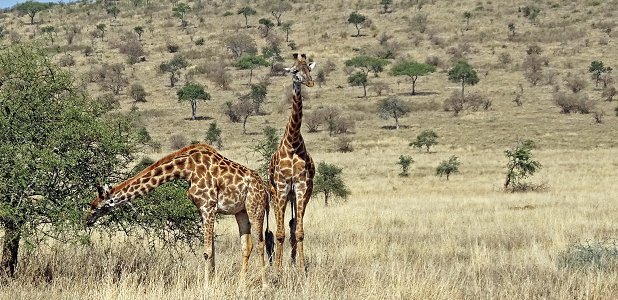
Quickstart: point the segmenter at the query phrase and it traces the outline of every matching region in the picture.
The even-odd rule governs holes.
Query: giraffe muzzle
[[[307,87],[313,87],[314,85],[314,81],[312,80],[310,80],[305,83]]]

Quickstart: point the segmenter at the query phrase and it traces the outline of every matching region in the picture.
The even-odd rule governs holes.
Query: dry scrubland
[[[287,267],[279,276],[269,272],[269,290],[260,294],[259,277],[253,276],[246,285],[238,283],[237,274],[240,268],[240,250],[234,218],[223,218],[216,226],[219,236],[216,246],[217,272],[211,293],[217,298],[323,298],[420,299],[523,298],[614,299],[618,293],[618,270],[615,263],[594,270],[562,265],[570,245],[587,241],[604,242],[617,237],[618,180],[618,118],[614,116],[615,102],[604,102],[586,70],[592,60],[602,60],[607,66],[618,67],[616,38],[591,27],[593,23],[615,19],[618,1],[546,1],[532,3],[542,10],[535,24],[518,15],[517,6],[508,1],[431,1],[420,10],[429,16],[426,33],[411,30],[406,20],[417,13],[416,7],[395,1],[394,13],[380,15],[377,1],[316,1],[293,4],[294,9],[281,18],[294,21],[291,39],[319,65],[331,59],[337,66],[325,86],[311,89],[305,107],[306,113],[320,107],[338,107],[357,120],[351,137],[355,151],[348,153],[334,152],[336,139],[325,131],[303,134],[315,161],[326,161],[344,168],[344,177],[352,192],[350,199],[327,208],[316,197],[308,209],[305,226],[309,270],[306,276]],[[190,62],[194,67],[212,60],[229,59],[221,39],[239,30],[254,36],[260,49],[264,42],[255,27],[259,18],[270,16],[252,1],[259,14],[248,19],[253,28],[244,29],[244,17],[234,14],[241,5],[225,0],[217,9],[206,3],[201,24],[194,12],[188,14],[189,30],[180,29],[178,19],[171,18],[171,5],[161,4],[152,9],[132,9],[125,3],[116,22],[99,7],[88,16],[76,5],[56,9],[40,14],[44,25],[78,24],[84,27],[75,44],[90,45],[89,33],[98,22],[110,25],[104,41],[93,42],[100,55],[86,57],[78,51],[71,52],[77,63],[68,69],[82,75],[101,63],[125,60],[113,46],[123,32],[141,24],[146,28],[143,38],[147,61],[125,69],[130,81],[145,85],[149,102],[138,104],[141,122],[162,145],[162,153],[147,153],[158,158],[170,149],[169,135],[182,133],[190,140],[203,140],[208,124],[215,120],[222,129],[226,156],[255,168],[257,159],[250,150],[267,124],[282,130],[289,113],[281,99],[291,84],[289,77],[272,77],[264,115],[249,117],[248,135],[243,135],[240,124],[229,122],[220,105],[247,91],[248,72],[230,69],[233,80],[230,90],[220,90],[204,75],[196,74],[192,80],[205,84],[214,100],[198,105],[198,115],[213,119],[189,121],[190,107],[185,103],[178,104],[175,89],[170,87],[167,76],[157,73],[158,65],[173,56],[164,49],[167,42],[177,42],[181,53],[198,52]],[[127,299],[202,298],[203,255],[189,251],[171,252],[166,248],[148,252],[146,247],[119,237],[98,239],[93,248],[51,244],[37,250],[39,255],[21,259],[17,280],[0,287],[0,297],[10,299],[122,298]],[[400,44],[397,56],[422,60],[435,55],[445,63],[435,73],[419,79],[418,96],[409,96],[410,85],[384,73],[368,82],[386,82],[397,96],[412,103],[443,102],[458,85],[447,81],[446,70],[450,67],[448,49],[467,43],[471,48],[464,55],[479,72],[481,81],[466,91],[483,92],[493,101],[491,111],[465,111],[456,117],[442,110],[416,111],[400,121],[405,127],[397,131],[383,128],[393,123],[377,117],[376,103],[386,96],[361,98],[361,87],[348,87],[342,62],[358,54],[354,49],[377,46],[376,36],[386,31]],[[539,44],[550,61],[546,71],[556,71],[555,84],[562,86],[567,73],[579,74],[590,82],[584,91],[605,113],[604,122],[596,125],[590,114],[562,115],[552,101],[552,85],[531,86],[525,79],[520,65],[530,44]],[[534,154],[544,167],[531,181],[549,185],[549,192],[514,194],[501,192],[506,160],[501,152],[518,138],[534,139],[540,146]],[[423,129],[434,129],[441,139],[433,154],[420,153],[406,145]],[[434,176],[437,164],[453,154],[462,160],[461,172],[447,181]],[[7,12],[0,21],[27,40],[37,26],[25,25],[26,19]],[[362,30],[366,36],[354,38],[355,29],[345,21],[355,9],[373,19],[373,27]],[[400,178],[395,163],[400,154],[409,154],[415,159],[409,178]],[[524,85],[523,107],[512,103],[519,82]],[[131,101],[125,90],[120,97],[121,111],[130,111]],[[503,66],[497,60],[501,52],[509,52],[513,62]],[[517,27],[517,38],[509,41],[507,24],[513,22]],[[461,32],[465,25],[462,12],[471,10],[470,30]],[[191,38],[205,37],[205,46],[193,45]],[[96,84],[87,84],[93,96],[102,93]],[[55,44],[66,44],[61,30]],[[259,69],[254,75],[261,79],[267,72]],[[430,41],[431,36],[440,38],[440,46]],[[221,16],[228,10],[233,16]],[[532,4],[522,0],[520,6]]]

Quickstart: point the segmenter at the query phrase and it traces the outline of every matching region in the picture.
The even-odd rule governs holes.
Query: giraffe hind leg
[[[295,194],[293,190],[292,192],[288,198],[288,200],[290,203],[292,217],[289,222],[290,234],[291,256],[291,260],[292,264],[296,264],[297,244],[296,232],[297,218],[295,196],[294,197]]]

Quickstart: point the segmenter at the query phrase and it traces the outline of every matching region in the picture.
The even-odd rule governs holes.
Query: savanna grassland
[[[290,37],[299,49],[293,51],[285,44],[285,33],[275,26],[270,34],[280,37],[286,66],[292,52],[302,52],[319,64],[314,74],[330,61],[335,67],[321,87],[306,88],[305,115],[324,107],[341,109],[341,114],[354,123],[345,133],[330,136],[324,125],[315,134],[303,129],[306,145],[316,162],[325,161],[343,168],[343,177],[352,194],[346,201],[334,201],[326,208],[322,198],[314,197],[305,216],[305,248],[309,266],[306,274],[288,266],[290,244],[286,243],[283,273],[268,272],[268,287],[262,292],[255,258],[246,284],[238,282],[241,254],[235,218],[225,217],[216,224],[216,271],[210,294],[213,299],[247,298],[329,299],[614,299],[618,293],[618,256],[614,242],[618,234],[618,171],[618,120],[615,101],[605,101],[601,84],[598,88],[587,69],[595,59],[615,69],[618,65],[614,20],[618,10],[618,1],[451,1],[393,1],[391,12],[383,13],[378,1],[325,1],[291,2],[293,9],[283,13],[282,21],[293,21]],[[221,106],[248,92],[249,71],[236,69],[224,39],[239,32],[253,37],[259,50],[268,44],[257,25],[260,18],[272,18],[263,1],[201,1],[204,7],[187,12],[188,27],[182,28],[168,1],[135,7],[128,1],[120,1],[117,19],[107,14],[102,4],[76,4],[56,6],[37,15],[35,25],[29,25],[29,18],[7,10],[0,19],[7,32],[2,45],[34,40],[59,62],[69,53],[75,62],[67,67],[95,98],[108,94],[89,74],[105,63],[125,63],[124,75],[130,83],[141,83],[148,94],[145,102],[133,103],[126,86],[116,97],[119,112],[136,111],[140,122],[161,147],[143,154],[157,159],[172,150],[171,135],[182,135],[186,141],[203,141],[209,124],[215,121],[223,131],[223,155],[254,168],[260,163],[252,150],[266,125],[276,127],[281,135],[289,114],[289,76],[268,76],[268,66],[253,70],[253,81],[270,83],[262,114],[249,116],[246,135],[239,123],[230,122]],[[203,258],[198,247],[173,249],[146,245],[120,235],[95,237],[92,247],[48,242],[20,259],[16,279],[0,286],[1,299],[203,299]],[[418,78],[417,95],[410,95],[411,85],[404,77],[391,76],[387,70],[368,79],[368,97],[364,98],[362,87],[348,85],[345,61],[360,54],[374,55],[392,51],[391,65],[403,58],[424,62],[429,58],[436,62],[437,72]],[[538,192],[508,193],[503,191],[507,159],[503,152],[519,139],[533,139],[539,147],[532,154],[544,167],[528,181],[547,187]],[[443,109],[443,102],[461,85],[448,81],[447,72],[455,61],[464,58],[478,71],[480,82],[465,89],[492,101],[489,109],[465,109],[457,115]],[[554,102],[556,90],[571,93],[567,78],[578,78],[586,82],[577,94],[593,103],[590,112],[564,114]],[[178,102],[176,90],[188,81],[203,83],[213,99],[198,104],[198,120],[190,121],[190,104]],[[146,60],[129,66],[117,47],[137,25],[145,27],[142,40]],[[400,119],[401,129],[393,130],[394,120],[378,117],[378,101],[393,95],[413,106],[412,113]],[[190,64],[172,89],[167,75],[159,72],[159,65],[175,56],[166,49],[168,43],[176,43]],[[524,62],[532,45],[539,45],[544,61],[539,82],[533,86],[526,77]],[[220,88],[203,70],[214,62],[224,62],[231,79],[229,89]],[[438,143],[429,153],[407,146],[421,131],[431,129],[439,135]],[[460,172],[447,179],[435,176],[437,164],[455,154],[461,160]],[[356,30],[346,19],[355,10],[373,21],[356,37]],[[410,155],[414,160],[408,177],[401,177],[396,163],[400,155]],[[352,140],[353,152],[337,152],[337,141],[343,136]],[[65,27],[74,25],[81,28],[71,46],[67,45]],[[258,11],[248,18],[249,29],[238,9],[248,4]],[[103,39],[91,37],[97,23],[108,25]],[[521,8],[534,6],[540,10],[535,18],[525,17]],[[53,42],[40,28],[51,25],[57,29]],[[381,83],[390,88],[380,96],[370,88]],[[384,34],[392,37],[384,44],[377,40]],[[83,55],[87,46],[93,47],[93,55]],[[520,92],[521,107],[512,102]],[[417,21],[426,15],[423,31]],[[463,15],[470,11],[469,26]],[[515,36],[508,27],[511,22],[515,27]],[[204,45],[193,43],[203,37]]]

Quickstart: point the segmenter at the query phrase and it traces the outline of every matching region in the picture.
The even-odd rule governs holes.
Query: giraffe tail
[[[269,229],[269,219],[270,201],[271,195],[272,194],[268,193],[269,200],[267,202],[265,206],[265,218],[266,222],[265,239],[265,243],[266,253],[270,264],[272,265],[273,260],[274,244],[274,237],[273,233]]]

